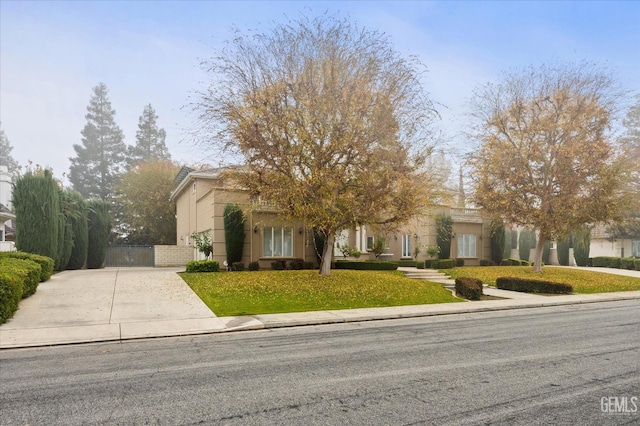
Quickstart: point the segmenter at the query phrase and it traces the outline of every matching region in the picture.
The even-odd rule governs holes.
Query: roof
[[[202,170],[196,171],[185,166],[184,165],[174,179],[174,182],[178,183],[177,187],[171,194],[169,198],[170,201],[174,201],[175,199],[189,183],[191,181],[197,179],[220,179],[222,172],[227,169],[222,168]]]
[[[2,204],[0,202],[0,221],[4,222],[11,219],[15,219],[15,214],[14,214],[6,207]]]

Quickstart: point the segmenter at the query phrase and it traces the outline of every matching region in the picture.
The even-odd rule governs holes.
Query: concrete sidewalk
[[[35,295],[22,301],[14,317],[0,327],[0,349],[123,340],[153,337],[162,337],[296,326],[416,317],[529,308],[609,301],[640,299],[640,291],[582,295],[544,296],[505,291],[485,286],[485,294],[509,299],[439,304],[275,314],[217,318],[177,274],[181,269],[161,268],[108,268],[100,270],[64,271],[53,276],[49,281],[40,284]]]

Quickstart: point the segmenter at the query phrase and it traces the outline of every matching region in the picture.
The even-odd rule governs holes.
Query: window
[[[374,245],[374,237],[372,236],[367,236],[366,242],[366,246],[367,250],[372,250]]]
[[[264,227],[263,244],[263,257],[293,257],[293,228],[287,227]]]
[[[458,238],[457,257],[461,258],[468,257],[476,257],[476,234],[458,234]]]
[[[633,240],[632,243],[632,257],[640,257],[640,240]]]
[[[411,246],[411,235],[407,234],[406,235],[402,235],[401,241],[402,245],[402,257],[412,257]]]

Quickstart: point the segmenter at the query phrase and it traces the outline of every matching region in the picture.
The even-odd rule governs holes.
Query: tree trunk
[[[333,234],[328,234],[325,238],[322,256],[320,266],[319,275],[324,276],[330,276],[331,272],[331,265],[335,235]]]
[[[539,234],[535,251],[535,255],[533,261],[533,272],[542,272],[542,258],[543,252],[546,236],[541,232]]]

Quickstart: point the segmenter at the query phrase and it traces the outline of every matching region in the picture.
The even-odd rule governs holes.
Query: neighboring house
[[[15,234],[13,222],[15,220],[15,216],[12,212],[11,208],[12,192],[12,180],[6,165],[0,165],[0,251],[10,251],[14,250],[14,246]]]
[[[592,229],[591,233],[591,237],[589,257],[609,256],[614,257],[636,257],[640,258],[640,238],[612,238],[609,230],[609,226],[605,224],[599,224]]]
[[[246,215],[245,229],[246,237],[242,263],[259,261],[261,268],[269,268],[273,259],[302,259],[306,262],[317,262],[313,233],[300,222],[287,222],[280,217],[277,208],[259,199],[251,199],[247,193],[232,186],[222,178],[223,169],[202,170],[198,171],[183,167],[175,178],[177,187],[169,198],[176,203],[177,235],[177,245],[193,246],[193,233],[209,233],[213,242],[213,259],[223,263],[226,259],[223,212],[228,203],[238,203]],[[467,265],[477,265],[481,260],[490,260],[489,221],[481,215],[480,210],[442,206],[433,206],[426,217],[416,218],[396,232],[386,236],[387,250],[382,257],[387,260],[414,259],[416,246],[420,249],[418,259],[427,259],[426,247],[436,245],[435,215],[439,213],[451,215],[454,221],[453,230],[455,236],[451,245],[451,258],[464,258]],[[363,225],[355,229],[343,231],[336,239],[333,255],[337,258],[343,257],[337,246],[347,244],[361,251],[363,258],[375,258],[370,250],[377,236]]]

